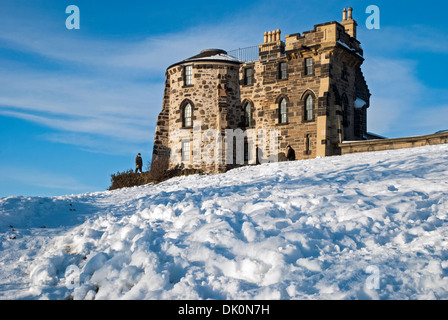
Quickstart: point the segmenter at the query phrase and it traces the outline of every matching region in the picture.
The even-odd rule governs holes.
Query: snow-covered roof
[[[219,60],[235,62],[239,62],[241,61],[236,58],[229,55],[228,55],[226,51],[219,49],[208,49],[201,51],[201,53],[200,54],[187,59],[184,61],[209,60]]]
[[[218,54],[216,55],[215,55],[208,57],[197,58],[193,60],[220,60],[236,62],[240,62],[241,61],[233,57],[226,54]],[[189,60],[191,59],[186,59]]]
[[[345,43],[339,40],[336,42],[341,45],[351,51],[354,52],[360,57],[364,59],[363,55],[359,53],[356,49],[350,47]]]
[[[183,63],[198,61],[218,61],[234,63],[242,63],[242,61],[232,56],[228,55],[226,51],[221,49],[207,49],[203,50],[198,54],[182,61],[174,64],[170,67]]]

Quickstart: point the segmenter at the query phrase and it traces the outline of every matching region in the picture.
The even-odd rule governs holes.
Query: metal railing
[[[227,54],[235,58],[244,62],[248,62],[257,61],[259,60],[259,47],[257,46],[250,46],[252,47],[240,48],[233,50],[228,51]]]

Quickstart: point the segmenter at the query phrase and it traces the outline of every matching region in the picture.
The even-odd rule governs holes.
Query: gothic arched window
[[[250,127],[252,122],[252,107],[250,102],[246,102],[244,105],[243,109],[244,113],[244,126],[246,127]]]
[[[251,101],[249,100],[247,100],[243,102],[243,127],[251,127],[253,124],[253,105]]]
[[[191,103],[187,103],[183,108],[182,117],[182,124],[184,128],[187,128],[192,127],[192,107]]]
[[[306,99],[305,102],[305,119],[306,121],[310,121],[314,119],[313,104],[313,98],[311,94],[309,94]]]
[[[287,102],[285,98],[282,98],[279,103],[279,123],[287,123]]]

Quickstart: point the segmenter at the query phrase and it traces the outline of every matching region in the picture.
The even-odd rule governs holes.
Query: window
[[[310,121],[313,120],[313,97],[310,95],[309,94],[305,101],[305,117],[306,121]]]
[[[313,59],[311,58],[306,58],[305,61],[305,75],[312,75],[313,73]]]
[[[190,103],[188,103],[184,106],[183,111],[183,127],[191,127],[192,125],[192,107]]]
[[[348,80],[348,69],[346,63],[343,63],[342,71],[341,76],[342,79],[344,80]]]
[[[252,85],[253,83],[253,70],[252,68],[248,68],[244,70],[244,85]]]
[[[308,155],[311,154],[311,143],[310,136],[308,133],[306,136],[306,142],[305,140],[306,147],[305,145],[306,150],[306,154]]]
[[[247,136],[245,136],[244,139],[244,162],[247,163],[248,163],[249,159],[249,145]]]
[[[188,65],[190,66],[185,66],[184,71],[184,85],[188,86],[193,84],[192,82],[193,76],[192,78],[193,69],[192,71],[193,67],[192,65]]]
[[[282,62],[279,64],[279,68],[278,79],[287,79],[287,64],[286,62]]]
[[[188,140],[184,141],[182,141],[182,151],[181,149],[182,156],[181,158],[183,162],[189,162],[190,160],[190,152],[191,154],[190,145],[190,141]]]
[[[279,123],[284,124],[282,123],[287,123],[287,102],[285,98],[282,98],[279,104]]]
[[[348,103],[348,99],[346,95],[344,94],[342,98],[342,118],[344,128],[349,126],[349,112],[348,107],[349,107]]]
[[[252,119],[251,104],[248,102],[247,102],[244,107],[244,126],[247,127],[251,126]]]

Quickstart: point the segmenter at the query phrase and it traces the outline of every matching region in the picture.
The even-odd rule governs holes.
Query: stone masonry
[[[169,166],[201,169],[207,172],[221,172],[241,164],[240,158],[246,163],[254,163],[254,150],[256,143],[260,147],[264,161],[283,160],[286,146],[290,145],[295,149],[296,159],[304,159],[341,154],[340,144],[345,141],[367,140],[368,136],[366,127],[370,93],[361,70],[364,59],[360,43],[356,38],[357,23],[352,16],[352,9],[344,9],[342,22],[336,21],[315,25],[314,30],[287,35],[281,40],[281,30],[265,32],[263,43],[258,46],[258,57],[252,61],[244,61],[231,56],[225,50],[213,49],[204,50],[195,56],[174,64],[167,68],[163,106],[158,118],[155,136],[153,158],[161,157],[170,159]],[[275,139],[269,139],[269,131],[276,134]],[[242,134],[243,139],[238,140],[234,134]],[[238,158],[239,150],[245,155]],[[261,139],[262,133],[268,138]]]

